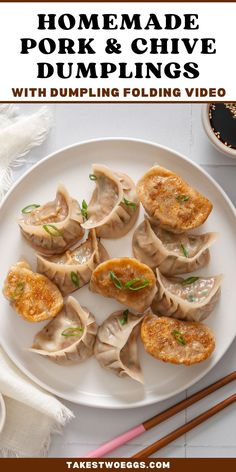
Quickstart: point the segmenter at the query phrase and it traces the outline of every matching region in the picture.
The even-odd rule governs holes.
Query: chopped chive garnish
[[[200,292],[202,296],[203,295],[204,296],[208,294],[208,290],[204,290]]]
[[[125,198],[124,197],[123,202],[125,205],[134,209],[136,209],[137,206],[136,203],[129,200]]]
[[[40,207],[40,205],[38,204],[31,204],[25,207],[20,211],[24,214],[32,213],[31,212],[35,209]]]
[[[189,255],[188,250],[185,245],[181,244],[180,246],[184,256],[187,258]]]
[[[88,219],[88,210],[87,212],[88,207],[87,202],[84,200],[83,199],[82,204],[81,213],[84,218],[84,219]]]
[[[121,319],[120,320],[120,324],[123,325],[127,324],[129,311],[128,309],[127,309],[123,311],[123,315]]]
[[[25,287],[25,283],[26,282],[22,281],[18,283],[17,283],[16,287],[13,292],[12,297],[13,299],[17,299],[18,298],[23,294]]]
[[[110,275],[110,279],[116,287],[116,288],[121,289],[123,288],[123,285],[121,281],[115,274],[113,271],[110,271],[109,274]]]
[[[79,336],[83,333],[84,329],[85,328],[79,327],[70,327],[68,328],[67,328],[63,331],[61,333],[62,336],[67,336],[65,337],[74,336]]]
[[[46,232],[52,236],[62,236],[62,232],[55,226],[51,224],[45,224],[47,225],[43,225],[43,228]]]
[[[74,272],[72,271],[70,275],[71,280],[75,286],[79,287],[80,285],[80,281],[78,275]]]
[[[89,177],[91,181],[93,181],[97,180],[97,176],[93,174],[89,174]]]
[[[181,194],[177,196],[176,199],[178,202],[183,202],[189,200],[190,197],[186,195],[182,194]]]
[[[146,279],[135,278],[131,280],[127,282],[126,281],[125,288],[130,290],[135,291],[142,289],[149,285],[149,281],[150,280]]]
[[[181,282],[183,286],[192,284],[200,278],[196,276],[197,277],[192,276],[192,277],[187,278],[183,280],[181,281],[183,282]]]
[[[189,294],[187,298],[189,302],[192,302],[190,303],[195,302],[196,302],[196,298],[191,294]]]
[[[182,345],[186,345],[186,341],[185,339],[179,331],[175,330],[173,330],[171,334],[173,335],[176,340],[178,344]]]

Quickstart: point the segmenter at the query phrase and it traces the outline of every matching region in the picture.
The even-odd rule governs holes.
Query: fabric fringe
[[[51,443],[53,434],[62,434],[63,428],[69,421],[76,416],[68,409],[65,406],[57,415],[57,421],[54,422],[49,429],[47,436],[45,438],[37,457],[47,457],[48,453]],[[23,451],[22,453],[15,449],[14,448],[0,447],[0,455],[5,458],[15,458],[30,457]],[[37,456],[30,456],[35,457]]]
[[[35,147],[41,145],[46,138],[49,131],[53,123],[53,117],[51,111],[45,106],[35,113],[31,115],[25,115],[18,117],[16,114],[16,108],[12,105],[2,105],[0,108],[0,145],[1,143],[1,137],[4,141],[2,146],[3,150],[0,161],[0,201],[13,183],[13,170],[27,162],[26,155],[28,153]],[[17,151],[14,141],[17,142],[17,138],[19,141],[19,151]],[[7,132],[11,142],[7,143],[5,137]],[[28,135],[28,128],[29,124],[33,132]]]
[[[55,430],[53,432],[60,434],[62,430],[63,427],[70,421],[75,418],[75,417],[74,413],[64,406],[57,414],[56,417],[57,424],[56,422]]]

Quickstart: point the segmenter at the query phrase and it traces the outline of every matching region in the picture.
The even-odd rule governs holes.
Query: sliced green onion
[[[184,256],[185,256],[187,259],[189,255],[188,250],[185,245],[181,244],[180,246]]]
[[[80,285],[80,281],[78,276],[77,273],[76,273],[72,271],[70,275],[71,280],[75,286],[79,287]]]
[[[89,177],[91,181],[96,181],[97,180],[97,176],[93,174],[89,174]]]
[[[40,205],[38,204],[31,204],[25,207],[20,211],[24,214],[32,213],[31,212],[35,209],[40,207]]]
[[[123,325],[127,324],[129,311],[128,309],[127,309],[123,311],[123,315],[121,319],[120,320],[120,324]]]
[[[135,291],[142,289],[149,285],[149,281],[150,280],[146,279],[135,278],[131,280],[127,282],[126,281],[125,288],[130,290]],[[136,285],[137,284],[139,285]]]
[[[195,302],[196,302],[196,298],[191,294],[189,294],[187,298],[190,303]]]
[[[86,201],[84,200],[83,199],[82,204],[81,213],[84,218],[87,219],[88,219],[88,211],[87,213],[88,206]]]
[[[116,287],[116,288],[121,289],[123,288],[123,285],[121,281],[115,274],[113,271],[110,271],[109,274],[110,275],[110,279]]]
[[[70,327],[68,328],[67,328],[63,331],[61,333],[62,336],[67,336],[65,337],[74,336],[79,336],[83,333],[84,329],[85,328],[79,327]]]
[[[18,298],[23,294],[25,287],[25,283],[26,282],[22,281],[18,283],[17,283],[16,287],[13,292],[12,297],[13,299],[17,299]]]
[[[203,295],[204,296],[208,294],[208,290],[204,290],[200,292],[202,296]]]
[[[181,203],[181,202],[188,201],[190,197],[186,195],[182,194],[181,194],[177,196],[176,199],[177,201]]]
[[[181,282],[183,286],[192,284],[200,278],[196,276],[197,277],[192,276],[192,277],[187,278],[183,280],[181,281],[183,282]]]
[[[51,224],[45,224],[47,225],[43,225],[43,229],[49,234],[52,236],[57,236],[55,237],[62,236],[62,232],[55,226]]]
[[[182,345],[186,345],[187,344],[185,339],[179,331],[175,330],[173,330],[171,334],[173,335],[176,340],[178,344]]]
[[[125,198],[124,197],[123,202],[125,205],[134,209],[136,209],[137,206],[136,203],[129,200]]]

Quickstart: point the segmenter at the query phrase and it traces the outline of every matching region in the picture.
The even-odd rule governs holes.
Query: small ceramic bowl
[[[217,150],[232,158],[236,158],[236,149],[231,148],[226,146],[216,137],[214,132],[211,126],[209,116],[209,104],[204,104],[202,107],[202,121],[204,129],[208,137],[211,142],[215,147]]]
[[[6,417],[6,410],[4,401],[2,396],[0,392],[0,434],[2,431],[5,423]]]

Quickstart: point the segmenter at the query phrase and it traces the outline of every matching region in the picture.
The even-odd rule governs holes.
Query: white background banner
[[[235,29],[236,3],[73,3],[0,3],[0,54],[1,66],[0,101],[152,101],[236,101],[235,60]],[[47,21],[49,14],[54,15],[51,19],[51,27],[56,29],[48,29],[49,22],[45,23],[45,29],[39,29],[39,15],[44,15]],[[80,19],[86,15],[89,24]]]

